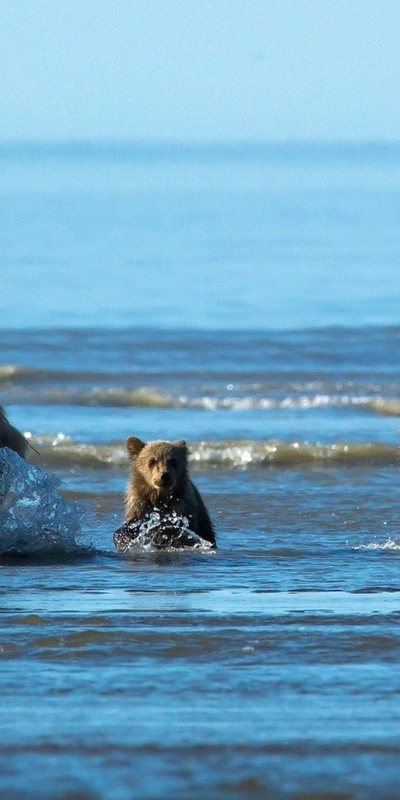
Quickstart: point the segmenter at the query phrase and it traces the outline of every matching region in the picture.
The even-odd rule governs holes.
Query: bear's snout
[[[159,482],[161,486],[168,487],[173,483],[173,478],[170,472],[166,471],[165,471],[160,474],[159,478]]]

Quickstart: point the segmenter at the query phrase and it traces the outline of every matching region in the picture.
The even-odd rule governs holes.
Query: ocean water
[[[48,494],[22,506],[24,525],[16,534],[4,521],[0,533],[0,796],[6,800],[187,800],[398,800],[400,780],[399,576],[400,250],[400,146],[201,146],[77,145],[0,146],[0,403],[30,441],[29,462],[47,475],[42,486],[57,489],[73,516],[59,510],[57,538],[47,532]],[[113,548],[113,531],[123,522],[123,494],[129,471],[124,439],[132,434],[145,439],[186,439],[190,450],[190,471],[215,523],[219,550],[155,551],[149,548],[123,556]]]

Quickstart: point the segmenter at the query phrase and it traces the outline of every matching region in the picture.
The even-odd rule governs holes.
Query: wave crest
[[[306,410],[330,408],[348,408],[385,416],[400,416],[400,399],[377,393],[378,387],[374,393],[365,392],[362,386],[353,387],[353,391],[343,391],[343,387],[327,387],[315,392],[306,391],[304,387],[281,387],[263,394],[260,386],[254,386],[251,393],[247,385],[238,385],[235,394],[228,385],[226,394],[223,389],[206,391],[202,394],[193,395],[177,390],[173,394],[156,387],[141,385],[135,387],[98,385],[74,387],[70,383],[82,379],[86,384],[99,378],[95,373],[69,373],[33,369],[10,364],[0,366],[0,384],[10,384],[12,388],[8,402],[38,405],[71,405],[87,407],[144,408],[219,411],[223,410],[232,412]],[[56,383],[43,388],[20,385],[32,381],[36,384],[43,380],[47,383],[50,377]],[[56,385],[58,379],[63,383]],[[67,386],[62,384],[67,380]]]
[[[190,446],[190,460],[194,466],[257,467],[270,466],[297,466],[328,463],[348,464],[381,462],[394,465],[399,463],[398,446],[376,442],[337,442],[333,443],[287,442],[275,438],[264,441],[246,440],[230,440],[194,442]],[[110,443],[82,443],[74,441],[61,434],[55,437],[44,436],[33,438],[27,433],[28,439],[39,452],[44,462],[50,465],[66,466],[74,464],[89,468],[110,467],[127,467],[128,459],[124,442]]]

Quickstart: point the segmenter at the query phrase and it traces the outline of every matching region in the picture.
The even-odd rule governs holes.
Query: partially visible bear
[[[19,455],[24,458],[25,457],[28,444],[24,436],[14,427],[8,422],[4,409],[0,405],[0,447],[7,447],[15,451]]]
[[[189,477],[187,459],[188,453],[186,442],[152,441],[145,443],[136,437],[130,436],[126,443],[131,465],[131,476],[127,487],[125,500],[126,522],[114,533],[114,541],[118,550],[126,551],[146,524],[150,525],[154,516],[160,520],[152,543],[157,547],[193,545],[193,536],[190,542],[190,531],[215,546],[216,540],[215,533],[206,508],[200,494]],[[183,517],[187,518],[190,530],[186,536],[179,532],[179,526],[175,527],[174,520],[179,520]]]

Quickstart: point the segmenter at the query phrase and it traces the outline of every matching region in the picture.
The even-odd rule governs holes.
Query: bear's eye
[[[176,468],[177,464],[177,462],[175,458],[172,457],[168,459],[168,466],[173,467],[171,468]]]
[[[152,458],[150,458],[148,462],[148,466],[151,468],[155,466],[156,462],[156,460],[153,456]]]

